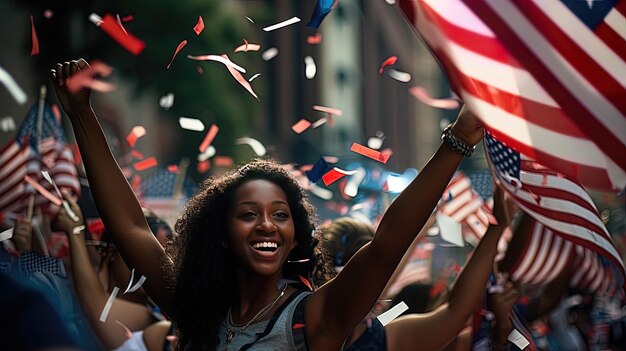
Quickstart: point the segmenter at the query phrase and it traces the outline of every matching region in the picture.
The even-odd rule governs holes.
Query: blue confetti
[[[331,12],[335,0],[318,0],[310,20],[306,25],[311,28],[317,29],[327,15]]]
[[[325,174],[329,167],[326,161],[322,158],[320,158],[315,164],[312,169],[307,172],[306,173],[307,177],[311,182],[315,183],[320,180],[323,175]]]

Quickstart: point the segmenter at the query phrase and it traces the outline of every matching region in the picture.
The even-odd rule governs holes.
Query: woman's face
[[[278,185],[266,180],[252,180],[242,184],[235,192],[233,202],[228,213],[229,245],[244,269],[264,276],[278,274],[282,274],[282,268],[295,244],[295,229],[286,194]]]

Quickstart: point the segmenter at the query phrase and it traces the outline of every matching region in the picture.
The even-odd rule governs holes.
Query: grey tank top
[[[297,351],[292,330],[292,324],[294,312],[299,302],[311,294],[309,292],[301,292],[282,310],[270,332],[263,337],[257,340],[257,335],[264,332],[270,320],[265,320],[251,325],[234,337],[228,345],[226,337],[228,330],[238,330],[239,328],[232,325],[225,319],[220,326],[219,331],[219,343],[216,350],[221,351],[227,349],[230,351],[240,350],[243,346],[252,343],[254,344],[247,350],[253,351],[268,350],[293,351]]]

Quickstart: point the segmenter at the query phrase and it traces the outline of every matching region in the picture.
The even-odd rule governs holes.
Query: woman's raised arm
[[[83,76],[82,82],[91,79],[91,68],[84,59],[57,64],[50,74],[58,99],[71,121],[75,136],[79,147],[95,202],[104,224],[118,248],[125,262],[147,278],[144,287],[155,302],[166,312],[170,310],[172,292],[168,287],[162,267],[166,256],[163,248],[152,234],[146,221],[139,203],[111,152],[90,102],[91,89],[87,87],[73,87],[72,78],[79,75]]]
[[[339,275],[316,291],[310,298],[306,306],[307,340],[313,350],[337,349],[352,330],[365,316],[377,300],[392,274],[413,240],[425,224],[462,159],[462,155],[452,150],[451,146],[442,144],[417,177],[399,196],[391,205],[385,214],[372,241],[359,250],[346,265]],[[468,145],[472,146],[478,143],[483,135],[483,130],[477,119],[466,110],[461,113],[452,128],[453,135]]]

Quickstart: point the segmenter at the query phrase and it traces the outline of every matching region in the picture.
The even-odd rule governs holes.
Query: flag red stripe
[[[487,5],[484,0],[462,0],[482,21],[501,37],[501,42],[521,61],[525,62],[525,67],[535,77],[541,77],[539,82],[550,94],[579,127],[586,132],[604,153],[612,159],[621,169],[626,169],[626,146],[583,105],[560,81],[551,70],[547,68],[539,58],[535,55],[498,14]]]
[[[622,97],[626,91],[614,77],[598,64],[589,54],[579,47],[577,43],[572,40],[570,36],[557,25],[540,9],[531,1],[517,1],[511,3],[516,6],[543,35],[558,52],[601,94],[616,107],[621,111],[626,111],[626,100]]]

